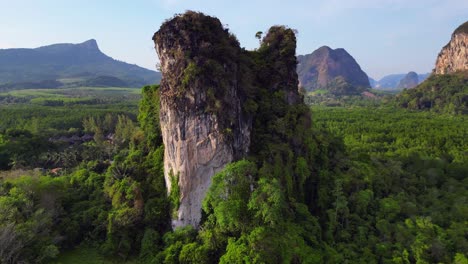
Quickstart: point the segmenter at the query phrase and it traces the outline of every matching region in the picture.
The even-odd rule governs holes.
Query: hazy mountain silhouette
[[[159,72],[149,70],[141,67],[116,60],[101,52],[97,44],[96,40],[92,39],[79,44],[57,44],[31,49],[0,49],[0,83],[3,86],[23,86],[20,84],[32,84],[42,82],[46,80],[75,79],[79,83],[80,81],[89,85],[93,85],[92,80],[98,78],[102,82],[100,76],[113,77],[111,82],[131,87],[140,87],[146,84],[153,84],[159,82],[161,75]],[[120,78],[120,82],[115,80]]]
[[[374,79],[370,78],[369,79],[372,87],[376,89],[393,89],[397,90],[403,88],[398,88],[398,86],[401,80],[404,79],[407,74],[403,73],[401,74],[393,74],[387,75],[383,77],[379,80],[378,81]],[[423,81],[429,77],[430,73],[426,73],[422,74],[417,74],[418,79],[418,83],[422,83]]]

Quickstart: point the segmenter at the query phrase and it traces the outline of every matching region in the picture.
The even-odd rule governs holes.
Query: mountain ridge
[[[354,58],[343,48],[333,49],[327,46],[322,46],[310,54],[296,56],[298,60],[297,71],[300,84],[305,90],[310,91],[321,89],[325,89],[336,94],[355,94],[370,87],[368,76],[361,68]]]
[[[61,43],[43,46],[31,49],[24,48],[6,49],[0,49],[0,83],[3,86],[12,86],[23,83],[39,82],[47,80],[57,80],[65,78],[73,78],[80,75],[84,80],[83,81],[101,76],[109,76],[121,79],[125,83],[131,87],[140,87],[147,84],[151,84],[159,82],[162,74],[139,66],[114,59],[101,51],[95,39],[91,39],[78,44],[66,43]]]
[[[398,73],[396,74],[391,74],[384,76],[378,80],[374,79],[370,80],[372,87],[372,88],[379,89],[397,89],[399,82],[408,74],[406,73]],[[419,73],[418,76],[418,82],[419,84],[429,77],[430,73]]]

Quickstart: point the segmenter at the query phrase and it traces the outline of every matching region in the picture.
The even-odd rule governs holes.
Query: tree
[[[228,165],[220,172],[213,177],[212,184],[203,202],[203,210],[207,213],[211,214],[211,217],[224,232],[238,232],[243,230],[247,227],[250,220],[250,214],[247,205],[253,186],[257,171],[257,167],[254,163],[244,160],[242,160]]]

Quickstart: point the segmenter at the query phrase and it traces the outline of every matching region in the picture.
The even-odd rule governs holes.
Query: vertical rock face
[[[243,100],[238,88],[239,68],[238,58],[241,50],[236,39],[225,30],[218,19],[193,12],[189,12],[164,23],[153,38],[160,59],[163,78],[160,87],[161,96],[160,115],[160,122],[165,149],[164,165],[166,182],[169,192],[174,188],[180,188],[180,205],[173,226],[198,225],[201,218],[201,203],[211,183],[211,177],[228,163],[240,158],[247,153],[250,142],[250,121],[242,115],[241,105]],[[171,177],[178,177],[178,186],[171,186]]]
[[[450,74],[459,71],[464,71],[468,70],[468,22],[466,22],[456,29],[452,35],[450,42],[445,46],[439,54],[436,61],[436,65],[434,71],[435,74]]]
[[[262,46],[257,51],[249,52],[241,49],[237,39],[224,28],[218,19],[199,13],[189,11],[165,22],[153,37],[161,65],[162,79],[160,86],[160,123],[165,151],[164,164],[166,185],[170,194],[180,194],[180,203],[173,221],[173,227],[189,225],[198,226],[201,219],[201,204],[211,183],[212,176],[230,162],[244,158],[249,151],[253,121],[256,117],[257,105],[256,101],[262,98],[257,87],[261,87],[269,92],[282,94],[284,102],[290,105],[303,103],[297,89],[298,83],[295,52],[296,40],[293,30],[280,26],[272,27],[263,40]]]

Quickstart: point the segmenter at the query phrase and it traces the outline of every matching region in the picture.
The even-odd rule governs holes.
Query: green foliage
[[[275,226],[283,220],[284,212],[283,212],[286,208],[285,199],[284,195],[281,191],[281,187],[277,179],[273,179],[269,180],[265,178],[263,178],[258,181],[258,186],[252,194],[252,196],[248,204],[249,209],[255,212],[254,218],[258,221],[263,225]]]
[[[201,263],[209,263],[210,261],[207,247],[194,242],[194,243],[185,244],[182,249],[179,256],[179,262],[182,263],[194,263],[192,264]]]
[[[59,218],[63,211],[60,207],[61,200],[64,199],[67,182],[65,178],[59,178],[43,177],[36,179],[29,177],[22,177],[17,179],[2,182],[0,186],[0,209],[2,213],[0,220],[0,259],[2,263],[7,263],[30,262],[40,263],[57,256],[58,252],[60,233],[54,228],[54,224]]]
[[[3,143],[0,146],[0,170],[6,170],[11,168],[16,169],[41,165],[41,161],[40,157],[43,152],[55,149],[55,145],[48,143],[44,137],[45,136],[35,135],[26,130],[12,129],[8,129],[2,136]],[[31,162],[31,158],[36,161]]]
[[[67,251],[59,255],[58,258],[49,263],[56,264],[113,264],[117,263],[128,264],[136,264],[141,262],[134,259],[123,260],[116,258],[106,258],[95,248],[89,245],[83,245],[85,246],[80,246],[71,250],[67,250]]]
[[[147,231],[141,227],[151,228],[158,231],[160,236],[167,230],[169,222],[169,202],[166,196],[166,190],[164,182],[163,165],[163,147],[161,146],[157,149],[150,152],[145,152],[146,147],[143,143],[132,147],[128,153],[123,153],[114,158],[114,162],[107,171],[106,178],[104,185],[106,194],[112,202],[112,206],[107,217],[107,234],[106,243],[102,246],[103,251],[109,254],[118,254],[124,258],[136,252],[140,251],[140,245],[147,247],[149,242],[143,243],[142,239],[148,240],[153,238],[155,234],[144,234],[151,231]],[[148,252],[141,254],[148,255]]]
[[[4,169],[12,168],[17,169],[22,168],[63,166],[60,175],[53,177],[43,176],[48,170],[40,170],[30,177],[7,180],[0,179],[0,199],[5,215],[0,224],[3,239],[1,249],[2,263],[15,263],[19,261],[39,263],[55,257],[61,251],[87,241],[93,247],[98,248],[112,259],[117,259],[121,262],[130,256],[140,253],[142,259],[153,260],[163,246],[160,239],[169,227],[169,201],[167,200],[163,169],[163,157],[164,149],[160,144],[159,131],[153,132],[148,120],[142,132],[138,129],[133,120],[136,103],[133,107],[130,113],[121,112],[125,107],[108,108],[104,105],[85,109],[56,106],[52,107],[22,106],[17,105],[5,106],[4,119],[0,121],[0,126],[11,127],[7,130],[0,130],[0,161]],[[86,143],[79,141],[83,132],[94,136],[94,140]],[[153,142],[149,142],[145,135],[152,135]],[[70,138],[78,138],[72,144],[67,142]],[[65,138],[65,142],[59,141],[58,136]],[[159,101],[147,103],[157,105]],[[28,130],[15,129],[24,127]]]
[[[257,169],[255,164],[245,160],[240,161],[227,165],[225,169],[213,177],[212,184],[203,203],[203,208],[206,213],[210,214],[210,221],[215,222],[218,227],[224,232],[237,233],[245,229],[249,224],[250,216],[247,208],[252,186],[254,183],[254,177],[256,177]]]
[[[461,253],[457,253],[455,256],[453,263],[458,264],[466,264],[468,263],[468,259],[465,255]]]
[[[172,232],[166,233],[163,238],[165,248],[157,256],[154,260],[155,263],[165,263],[169,264],[176,263],[180,263],[179,260],[180,259],[182,263],[186,263],[190,261],[190,259],[187,255],[192,249],[196,251],[194,245],[190,245],[195,241],[196,231],[190,226],[186,226],[188,227],[178,228]],[[196,257],[199,258],[199,256]]]
[[[213,177],[213,182],[202,205],[206,216],[199,235],[200,247],[206,249],[214,262],[229,263],[321,263],[320,251],[311,250],[321,239],[319,222],[311,215],[312,204],[306,204],[312,197],[314,182],[313,176],[318,170],[318,166],[314,168],[315,159],[318,152],[316,139],[310,137],[311,132],[309,109],[301,103],[296,84],[291,82],[285,82],[295,70],[295,36],[293,30],[279,26],[272,28],[264,38],[261,46],[257,51],[246,54],[243,64],[255,64],[253,75],[245,74],[246,78],[250,78],[250,85],[242,85],[247,98],[243,108],[244,112],[253,114],[252,139],[248,159],[235,162],[226,166],[223,170]]]
[[[175,214],[176,214],[179,208],[180,204],[180,198],[181,200],[180,193],[179,178],[179,174],[174,175],[172,169],[169,173],[170,182],[171,184],[171,188],[169,194],[169,199],[171,203],[171,207],[174,215]],[[173,215],[174,219],[175,218],[177,217]]]
[[[151,148],[155,148],[162,144],[161,134],[159,120],[160,99],[159,90],[159,85],[152,86],[147,86],[143,87],[142,98],[139,105],[139,112],[138,119],[141,128],[145,134],[146,144]]]
[[[328,91],[330,93],[337,96],[346,95],[358,95],[363,92],[367,90],[367,88],[365,87],[359,87],[351,84],[346,81],[342,76],[339,76],[330,81],[324,89]]]
[[[4,92],[0,92],[0,101],[3,104],[8,104],[9,106],[16,105],[32,104],[40,106],[58,107],[62,106],[71,107],[79,107],[84,105],[88,107],[98,107],[102,108],[103,106],[112,107],[118,105],[127,107],[130,105],[134,106],[140,98],[139,89],[129,88],[103,87],[79,87],[56,89],[48,86],[47,88],[39,89],[31,89],[31,87],[26,87],[28,88]]]
[[[0,133],[2,140],[0,147],[0,169],[23,169],[41,168],[50,169],[58,167],[69,168],[77,166],[81,161],[100,160],[108,159],[120,149],[127,146],[130,142],[129,137],[134,129],[135,109],[136,103],[131,103],[131,99],[126,99],[126,101],[114,106],[101,105],[85,106],[80,105],[66,106],[41,106],[21,104],[2,104],[0,114]],[[112,97],[112,93],[107,89],[93,89],[78,88],[70,95],[68,90],[30,90],[27,95],[24,91],[15,91],[14,96],[20,97],[39,96],[76,97],[85,96],[89,93],[102,91],[108,97]],[[84,144],[81,140],[85,130],[95,134],[97,141]],[[116,133],[114,142],[109,142],[105,137]],[[126,94],[128,90],[120,90],[116,92]],[[118,122],[118,127],[114,124]]]
[[[392,109],[340,108],[316,108],[314,112],[315,127],[324,127],[343,137],[348,153],[348,158],[341,157],[338,164],[341,169],[335,172],[335,186],[319,185],[319,188],[333,190],[333,202],[331,207],[324,203],[322,207],[327,208],[326,221],[322,220],[325,233],[325,243],[333,246],[324,252],[326,258],[333,262],[341,262],[343,258],[357,262],[367,258],[366,262],[375,262],[378,258],[384,262],[409,263],[450,263],[457,253],[466,251],[466,239],[461,239],[453,231],[464,232],[460,228],[463,224],[458,209],[460,205],[457,199],[465,200],[467,194],[466,185],[461,184],[466,180],[466,165],[464,133],[467,129],[462,116],[443,116],[435,114],[410,112]],[[460,186],[449,191],[455,185]]]
[[[144,233],[141,243],[139,258],[142,260],[150,261],[155,258],[157,254],[161,249],[162,243],[160,234],[155,230],[151,228],[147,228]]]
[[[227,165],[223,170],[213,177],[213,182],[204,201],[203,206],[206,218],[199,233],[200,247],[208,250],[213,262],[231,263],[256,262],[265,263],[320,263],[320,253],[311,249],[320,239],[320,225],[311,214],[305,202],[311,198],[307,193],[311,192],[313,187],[312,175],[318,171],[314,169],[316,148],[316,140],[310,137],[311,132],[309,110],[301,102],[294,83],[282,82],[294,71],[296,62],[294,57],[295,37],[292,30],[280,26],[272,28],[265,37],[259,50],[248,54],[244,63],[254,63],[258,72],[254,72],[254,86],[245,85],[243,92],[248,95],[242,110],[253,115],[253,130],[248,160],[241,160]],[[296,221],[303,224],[297,226]]]
[[[431,111],[452,114],[468,114],[468,72],[460,72],[455,74],[437,75],[432,75],[420,85],[412,89],[405,90],[397,96],[396,101],[399,106],[410,109],[431,110]]]
[[[198,69],[196,64],[194,62],[190,62],[186,68],[184,69],[183,74],[182,82],[181,87],[183,88],[187,88],[187,86],[191,83],[193,83],[195,79],[200,72],[200,69]]]
[[[466,206],[462,204],[466,199],[466,166],[464,133],[467,129],[461,116],[449,118],[435,114],[409,112],[395,109],[377,108],[315,108],[313,138],[308,140],[300,138],[303,133],[309,129],[296,123],[296,131],[289,131],[279,122],[261,134],[263,128],[257,125],[257,135],[263,145],[252,144],[252,161],[244,160],[230,164],[213,178],[213,183],[204,202],[205,219],[198,236],[198,241],[189,243],[188,250],[200,249],[200,256],[212,256],[221,263],[261,262],[266,263],[340,263],[347,260],[351,263],[380,263],[413,263],[447,263],[458,258],[462,262],[467,245],[463,225],[466,216]],[[302,154],[295,156],[285,144],[281,144],[288,135],[295,135],[295,140],[302,140],[310,147],[293,152]],[[275,101],[276,109],[260,112],[271,116],[282,113],[280,101]],[[326,133],[323,128],[344,138],[345,147],[339,139]],[[289,122],[296,122],[301,118],[288,118]],[[264,100],[258,107],[267,107]],[[275,139],[276,135],[282,136],[283,140]],[[254,160],[263,160],[260,164]]]
[[[424,156],[435,158],[439,157],[458,162],[463,162],[466,158],[466,135],[468,127],[465,116],[450,116],[424,112],[412,112],[390,108],[365,108],[361,107],[345,108],[335,108],[313,107],[313,120],[317,127],[325,127],[332,133],[342,138],[350,153],[375,155],[379,156],[383,154],[390,157],[399,156],[409,156],[413,153],[419,153]]]

